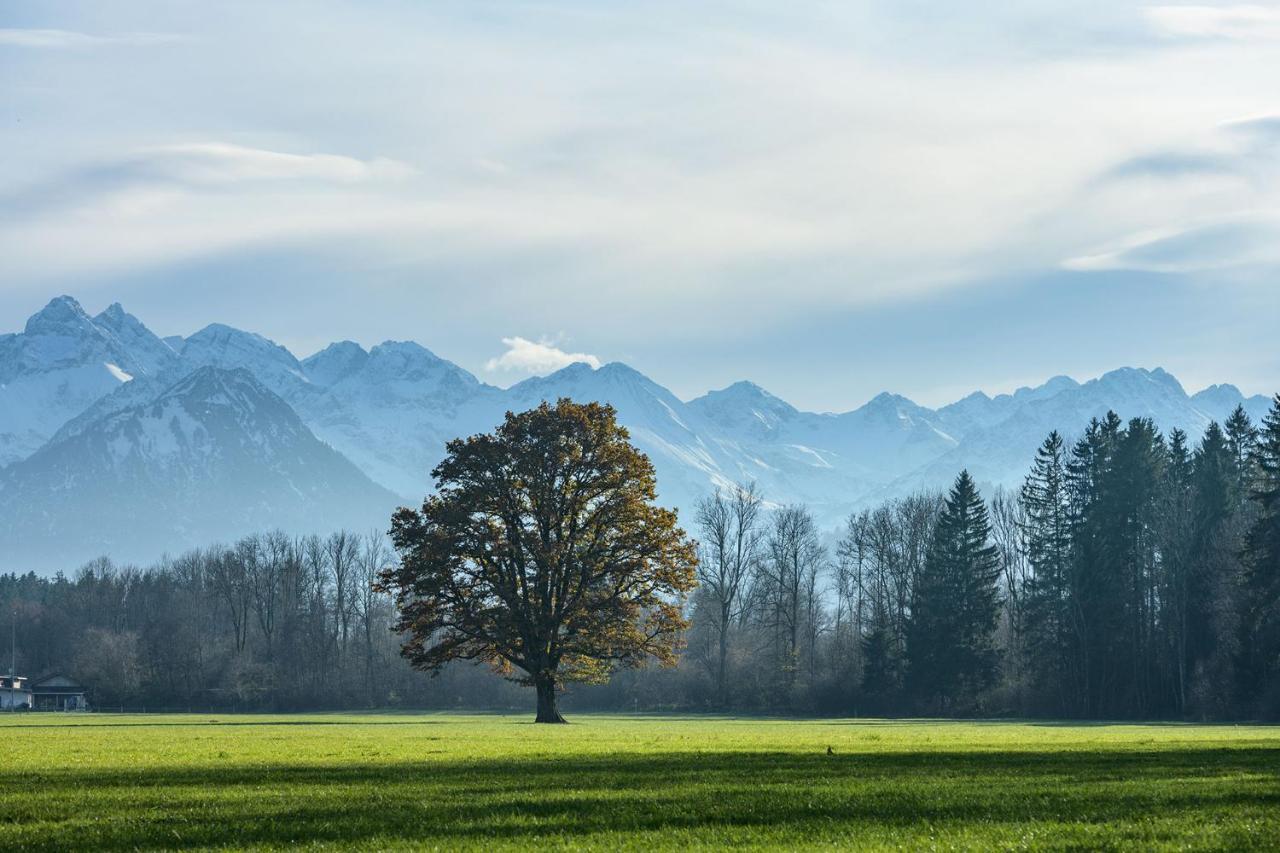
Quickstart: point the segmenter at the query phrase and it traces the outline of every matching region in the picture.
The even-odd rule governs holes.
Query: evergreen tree
[[[1121,632],[1109,641],[1115,653],[1117,688],[1110,692],[1112,714],[1150,714],[1158,687],[1158,582],[1159,556],[1156,533],[1166,449],[1159,433],[1151,419],[1134,418],[1120,434],[1113,463],[1105,490],[1107,511],[1103,517],[1109,545],[1103,556],[1106,570],[1119,576],[1122,585]]]
[[[1058,692],[1058,706],[1065,703],[1063,692],[1071,659],[1069,654],[1071,617],[1070,612],[1071,529],[1064,442],[1055,430],[1045,440],[1037,452],[1032,470],[1025,480],[1020,496],[1026,513],[1024,536],[1032,575],[1027,591],[1026,618],[1028,668],[1038,688]]]
[[[1255,515],[1246,536],[1244,556],[1247,568],[1247,586],[1250,606],[1246,618],[1246,647],[1244,651],[1244,683],[1246,698],[1261,697],[1269,700],[1262,710],[1269,715],[1280,714],[1280,696],[1275,695],[1280,689],[1276,684],[1280,671],[1280,613],[1277,605],[1280,598],[1280,394],[1277,394],[1262,427],[1257,453],[1256,482],[1249,495],[1255,507]],[[1263,689],[1264,680],[1271,685],[1270,697]]]
[[[1118,416],[1109,411],[1105,422],[1094,418],[1073,448],[1067,467],[1072,540],[1071,599],[1071,622],[1074,681],[1070,688],[1075,697],[1076,713],[1097,717],[1106,688],[1109,650],[1106,639],[1115,632],[1116,608],[1121,593],[1116,586],[1116,577],[1105,570],[1101,560],[1108,547],[1101,534],[1107,517],[1101,493],[1110,467],[1120,423]]]
[[[1254,475],[1259,432],[1252,422],[1242,405],[1238,405],[1224,424],[1225,442],[1231,457],[1234,492],[1233,497],[1237,505],[1247,500]]]
[[[1169,692],[1175,707],[1181,710],[1187,703],[1188,668],[1187,633],[1188,610],[1191,604],[1189,584],[1191,571],[1192,509],[1194,481],[1194,467],[1185,432],[1175,428],[1170,434],[1166,456],[1160,531],[1160,546],[1163,570],[1161,599],[1164,605],[1163,642],[1166,658],[1170,661]]]
[[[1237,471],[1235,459],[1227,438],[1217,423],[1213,421],[1207,430],[1194,456],[1189,548],[1185,582],[1186,602],[1181,614],[1183,618],[1180,668],[1186,685],[1193,678],[1195,691],[1201,696],[1200,704],[1220,690],[1219,677],[1230,677],[1222,671],[1222,660],[1211,670],[1207,664],[1217,656],[1221,640],[1220,629],[1226,615],[1223,611],[1234,601],[1233,588],[1238,573],[1234,553],[1236,547],[1230,525],[1237,502],[1235,498]]]
[[[914,693],[933,709],[946,710],[957,700],[969,698],[993,684],[998,666],[994,635],[999,613],[998,581],[1000,570],[998,551],[991,543],[991,526],[987,510],[968,471],[962,471],[946,499],[913,594],[911,615],[907,635],[908,675]]]
[[[868,701],[868,708],[874,712],[881,712],[893,702],[898,692],[897,663],[893,658],[893,640],[886,613],[880,607],[873,612],[868,631],[861,641],[862,665],[861,689]]]

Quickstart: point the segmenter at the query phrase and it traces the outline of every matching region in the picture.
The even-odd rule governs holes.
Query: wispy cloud
[[[1170,37],[1254,41],[1280,40],[1280,6],[1269,6],[1245,4],[1221,6],[1201,5],[1162,5],[1148,7],[1145,11],[1147,18],[1159,34]]]
[[[1174,231],[1133,235],[1112,248],[1068,260],[1063,266],[1068,269],[1083,271],[1122,270],[1167,273],[1194,273],[1242,267],[1280,263],[1280,220],[1273,216],[1260,216],[1196,224]]]
[[[415,173],[407,164],[386,158],[361,159],[328,153],[297,154],[219,142],[195,142],[149,147],[98,160],[37,181],[0,196],[0,205],[8,215],[0,215],[0,220],[74,211],[83,214],[98,209],[119,215],[139,212],[137,206],[127,203],[121,208],[121,200],[162,197],[175,200],[223,185],[249,184],[244,190],[251,193],[253,185],[266,182],[344,186],[406,178]]]
[[[191,183],[223,183],[240,181],[306,179],[342,183],[349,183],[382,178],[400,178],[413,174],[414,170],[405,164],[386,158],[367,160],[332,154],[295,154],[217,142],[202,142],[155,147],[121,162],[120,169],[132,169],[138,174]]]
[[[65,49],[90,47],[101,45],[153,45],[185,40],[183,35],[168,33],[151,33],[93,34],[61,29],[11,28],[0,28],[0,45],[30,48]]]
[[[485,369],[490,372],[501,372],[531,375],[545,375],[575,363],[585,363],[594,368],[600,367],[601,361],[592,354],[566,352],[555,345],[553,341],[544,338],[537,342],[518,336],[501,339],[508,351],[486,362]]]

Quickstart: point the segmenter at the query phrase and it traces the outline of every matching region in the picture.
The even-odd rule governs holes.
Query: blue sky
[[[117,299],[163,334],[188,333],[214,319],[258,331],[305,355],[332,339],[415,339],[499,385],[574,358],[626,361],[686,397],[748,377],[805,409],[846,410],[887,388],[935,405],[977,388],[999,392],[1065,372],[1083,379],[1118,365],[1165,366],[1192,388],[1228,380],[1255,394],[1280,389],[1280,4],[874,3],[325,2],[7,2],[0,14],[0,332],[13,330],[54,294],[73,293],[93,311]]]

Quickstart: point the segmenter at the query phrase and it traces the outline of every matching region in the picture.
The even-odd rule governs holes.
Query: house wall
[[[33,706],[33,698],[30,692],[23,690],[18,690],[10,688],[0,688],[0,710],[9,710],[28,709]]]

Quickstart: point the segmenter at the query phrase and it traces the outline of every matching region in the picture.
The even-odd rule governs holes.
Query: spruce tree
[[[1247,501],[1254,476],[1259,432],[1252,422],[1242,405],[1238,405],[1223,426],[1227,448],[1231,456],[1234,492],[1233,497],[1237,503]]]
[[[1163,643],[1170,666],[1170,690],[1174,705],[1179,711],[1186,706],[1189,675],[1187,644],[1188,611],[1191,604],[1189,587],[1192,558],[1192,509],[1194,482],[1194,468],[1185,433],[1178,428],[1170,432],[1166,458],[1159,537],[1163,571],[1161,599],[1165,609]]]
[[[1116,685],[1107,690],[1112,713],[1144,715],[1150,713],[1159,689],[1157,579],[1159,560],[1156,536],[1160,488],[1166,451],[1163,440],[1151,419],[1134,418],[1119,435],[1116,452],[1104,491],[1106,548],[1103,552],[1104,570],[1118,576],[1122,590],[1119,632],[1108,638]]]
[[[897,667],[893,653],[891,631],[884,608],[877,607],[873,613],[869,630],[861,641],[862,663],[861,689],[867,701],[868,710],[881,713],[893,702],[898,692]]]
[[[1045,440],[1037,452],[1032,470],[1024,482],[1020,496],[1026,515],[1024,535],[1032,576],[1028,586],[1026,603],[1027,659],[1028,670],[1039,687],[1059,692],[1058,705],[1062,705],[1065,698],[1061,694],[1069,667],[1070,617],[1071,525],[1064,442],[1055,430]]]
[[[1069,690],[1075,697],[1075,711],[1086,716],[1097,716],[1107,689],[1108,654],[1107,637],[1112,634],[1120,593],[1116,585],[1117,578],[1102,564],[1108,547],[1103,534],[1108,522],[1103,492],[1112,462],[1120,421],[1114,412],[1108,412],[1106,420],[1092,419],[1083,436],[1074,445],[1067,466],[1072,539],[1071,596],[1072,670],[1073,680]]]
[[[923,567],[915,587],[907,636],[908,674],[913,692],[929,710],[944,710],[990,686],[995,681],[997,662],[994,634],[999,614],[998,582],[1000,570],[998,551],[991,541],[991,527],[988,512],[968,471],[962,471],[945,501]]]
[[[1247,631],[1243,685],[1246,698],[1256,697],[1263,693],[1263,683],[1269,681],[1274,686],[1280,675],[1278,661],[1280,657],[1280,523],[1280,394],[1277,394],[1262,427],[1257,452],[1256,481],[1249,494],[1255,508],[1255,515],[1246,536],[1244,553],[1250,606],[1246,617]],[[1280,714],[1280,696],[1272,695],[1262,710],[1272,716]]]
[[[1217,423],[1211,422],[1194,456],[1192,500],[1190,519],[1189,561],[1186,567],[1186,605],[1183,609],[1182,671],[1197,682],[1202,699],[1210,695],[1209,685],[1222,675],[1220,664],[1212,674],[1206,670],[1219,645],[1220,609],[1222,603],[1233,599],[1232,588],[1237,574],[1233,552],[1236,548],[1230,528],[1234,507],[1237,476],[1236,463],[1227,438]]]

